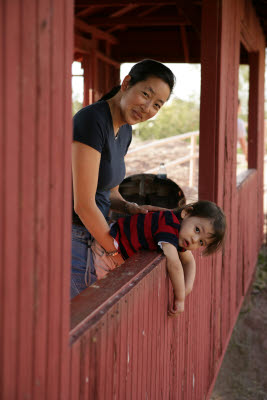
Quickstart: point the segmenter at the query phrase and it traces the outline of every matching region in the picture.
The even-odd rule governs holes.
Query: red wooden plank
[[[5,128],[5,117],[6,115],[4,105],[4,100],[6,96],[5,85],[5,78],[4,74],[5,68],[4,62],[5,58],[4,49],[4,40],[0,40],[0,45],[0,111],[0,184],[2,188],[4,188],[5,166],[5,138],[4,134]],[[3,337],[4,315],[4,246],[4,196],[0,196],[0,336]],[[3,391],[3,372],[4,368],[3,359],[3,340],[0,343],[0,393],[4,392]],[[4,7],[0,7],[0,34],[2,38],[6,37],[5,32],[5,22],[4,24],[5,16]]]
[[[48,301],[48,322],[49,326],[48,335],[48,343],[47,366],[48,370],[47,381],[47,396],[50,400],[58,398],[59,391],[60,371],[60,357],[61,338],[59,335],[61,331],[60,304],[62,285],[61,269],[62,261],[61,240],[58,240],[61,234],[61,229],[63,221],[63,200],[64,196],[63,189],[63,172],[64,162],[62,149],[64,144],[64,138],[65,132],[63,131],[64,117],[64,81],[65,77],[64,64],[64,0],[53,0],[53,12],[51,20],[51,33],[50,38],[51,48],[50,105],[50,124],[49,147],[50,164],[49,187],[49,253],[48,276],[48,288],[49,292]]]
[[[128,307],[127,300],[123,298],[121,306],[121,330],[120,328],[121,334],[120,338],[121,344],[120,360],[119,381],[120,382],[119,389],[119,397],[117,397],[121,400],[126,399],[127,394],[126,391],[126,387],[127,365],[127,333],[128,319],[127,321],[128,313]]]
[[[162,398],[167,397],[168,399],[169,395],[169,376],[170,360],[169,356],[170,356],[169,346],[168,323],[168,313],[167,315],[168,307],[168,291],[169,293],[168,284],[169,280],[167,278],[167,274],[165,262],[164,262],[163,266],[161,269],[162,276],[162,280],[164,285],[162,303],[162,311],[160,311],[164,313],[164,350],[163,348],[164,353],[163,372],[163,394]]]
[[[19,300],[18,304],[19,310],[18,316],[19,344],[17,368],[18,381],[16,385],[18,398],[23,397],[32,398],[32,383],[33,373],[32,369],[33,355],[33,330],[34,318],[33,307],[29,306],[34,303],[34,286],[35,254],[34,250],[35,236],[35,207],[36,203],[35,192],[35,175],[36,167],[35,163],[36,127],[36,84],[37,80],[36,73],[36,6],[30,1],[25,1],[21,8],[22,27],[21,36],[21,127],[20,135],[21,137],[21,156],[20,175],[21,187],[20,216],[20,238],[19,245],[20,263],[18,272],[19,290],[18,289]]]
[[[161,322],[162,316],[160,313],[160,305],[159,301],[160,291],[160,287],[161,283],[159,277],[160,277],[160,273],[159,269],[163,263],[159,263],[161,264],[156,268],[155,273],[155,277],[154,275],[155,281],[156,295],[154,300],[153,298],[153,300],[155,304],[156,315],[155,326],[155,332],[156,346],[155,351],[156,355],[155,378],[155,386],[156,394],[155,399],[159,399],[160,397],[160,386],[161,380],[160,373],[162,360],[161,355],[161,348],[162,344],[160,341],[160,332],[161,328],[160,324]]]
[[[92,342],[92,339],[89,331],[84,336],[81,342],[81,348],[80,369],[79,391],[79,400],[85,400],[89,398],[89,379],[91,378],[89,374],[90,368],[90,346]]]
[[[134,335],[133,331],[134,327],[133,322],[133,313],[132,315],[133,307],[133,299],[134,295],[131,291],[127,296],[127,321],[128,319],[127,327],[126,360],[126,394],[125,399],[131,399],[132,387],[132,383],[133,363],[133,337]]]
[[[139,371],[137,365],[138,367],[139,359],[138,361],[139,352],[138,350],[141,343],[139,345],[139,340],[141,320],[140,316],[139,305],[139,298],[140,284],[137,285],[134,290],[133,302],[131,310],[132,315],[133,327],[132,332],[133,330],[132,343],[132,367],[131,382],[131,386],[132,400],[138,399],[137,395],[138,389],[137,383]]]
[[[121,312],[121,305],[119,302],[114,308],[114,343],[113,364],[113,398],[119,399],[119,389],[120,383],[119,379],[120,357],[121,350],[120,345],[120,338]]]
[[[96,315],[99,315],[99,311],[108,308],[129,290],[136,280],[140,280],[145,275],[151,271],[149,270],[154,269],[156,260],[159,259],[160,255],[154,252],[142,252],[132,257],[121,266],[110,272],[106,278],[99,281],[94,285],[83,291],[80,295],[75,297],[71,303],[71,335],[73,340],[80,335],[82,330],[86,328],[91,322]]]
[[[221,154],[218,154],[219,135],[222,137],[222,131],[219,130],[219,124],[218,115],[220,107],[219,101],[220,79],[220,31],[221,27],[220,10],[220,1],[206,0],[202,3],[201,62],[201,92],[200,115],[200,141],[199,164],[199,199],[211,199],[216,202],[218,198],[218,190],[222,191],[218,186],[218,174],[222,175],[223,169],[223,163],[221,159]]]
[[[145,295],[144,290],[145,290],[143,281],[141,281],[138,289],[136,302],[135,302],[137,310],[136,311],[139,317],[138,320],[138,341],[136,349],[136,368],[138,372],[135,377],[136,381],[133,379],[133,385],[135,385],[136,391],[136,398],[141,399],[145,397],[144,392],[142,387],[143,367],[143,359],[145,348],[144,349],[145,338],[145,334],[144,311],[144,301]]]
[[[147,277],[143,283],[143,297],[142,295],[143,301],[143,308],[144,312],[143,323],[143,333],[142,331],[143,339],[143,344],[142,365],[141,388],[141,393],[143,397],[144,398],[148,398],[147,374],[148,369],[149,371],[148,365],[148,361],[149,333],[149,320],[150,310],[149,306],[150,296],[149,281]]]
[[[71,355],[70,360],[71,364],[69,382],[69,387],[70,399],[73,400],[78,400],[80,396],[79,397],[80,391],[80,383],[81,351],[81,342],[77,342],[72,345],[71,350]]]
[[[154,383],[153,378],[153,373],[155,368],[155,364],[153,363],[154,359],[154,350],[155,352],[154,343],[154,332],[153,328],[154,328],[153,324],[154,310],[154,302],[151,300],[154,299],[154,270],[151,275],[150,273],[149,280],[149,286],[150,296],[148,300],[149,325],[148,326],[148,357],[147,370],[152,372],[146,375],[147,379],[146,387],[147,387],[148,398],[153,398],[153,387]]]
[[[89,352],[90,350],[89,361],[89,369],[88,373],[89,375],[88,391],[91,398],[98,398],[96,397],[97,389],[97,367],[96,369],[98,359],[97,358],[97,350],[99,347],[99,325],[97,325],[89,331],[90,335],[90,341],[88,342]]]
[[[36,193],[36,228],[35,233],[36,237],[35,282],[34,288],[35,304],[34,355],[35,353],[34,362],[33,398],[44,400],[46,395],[47,351],[47,333],[49,328],[47,311],[48,289],[48,269],[49,261],[48,254],[49,232],[49,227],[48,223],[49,219],[49,193],[50,149],[50,120],[51,116],[50,111],[50,31],[51,29],[50,4],[46,2],[39,2],[37,12],[37,75],[38,79],[37,84],[37,103],[36,150],[35,148],[37,166],[36,167],[36,181],[35,185]]]
[[[68,384],[69,380],[69,369],[70,365],[69,358],[70,354],[69,341],[70,313],[70,304],[69,300],[70,292],[70,275],[71,253],[71,239],[65,232],[71,232],[71,214],[70,212],[72,199],[71,190],[71,153],[72,131],[72,122],[71,118],[72,114],[71,83],[71,66],[73,54],[73,14],[74,0],[69,0],[64,2],[64,76],[65,78],[63,86],[64,111],[63,120],[63,133],[64,141],[62,149],[63,151],[63,165],[62,169],[63,181],[63,194],[62,202],[63,218],[61,231],[62,253],[61,275],[62,279],[61,285],[62,289],[61,304],[61,309],[60,313],[62,321],[61,332],[61,350],[60,361],[61,359],[60,392],[61,400],[69,400]]]
[[[105,334],[106,336],[105,340],[106,348],[105,353],[104,351],[105,362],[109,367],[109,368],[113,370],[114,366],[114,350],[115,328],[115,318],[116,318],[114,305],[109,311],[107,317]],[[109,399],[113,397],[113,374],[106,374],[105,377],[105,388],[104,397],[105,399]]]
[[[5,52],[3,59],[5,94],[5,107],[4,111],[6,116],[4,128],[5,141],[4,144],[4,185],[2,190],[4,199],[4,222],[3,220],[4,232],[3,265],[4,269],[3,278],[3,302],[2,354],[3,365],[2,386],[2,398],[15,398],[16,392],[16,381],[17,371],[16,367],[17,363],[17,355],[19,334],[18,329],[17,310],[18,298],[18,283],[17,279],[19,258],[18,246],[19,242],[19,219],[20,197],[19,191],[20,145],[20,65],[19,52],[21,43],[20,28],[20,5],[18,1],[13,2],[6,2],[3,8],[4,16],[4,32],[3,41]]]

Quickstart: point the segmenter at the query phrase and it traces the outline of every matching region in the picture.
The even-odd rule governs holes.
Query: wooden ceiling
[[[152,58],[167,62],[181,62],[200,63],[201,19],[201,0],[110,0],[75,0],[75,59],[79,59],[82,54],[95,50],[100,58],[116,65],[123,62],[132,62],[147,58]],[[266,18],[267,0],[254,0],[253,4],[259,17],[266,37],[267,37],[267,25]]]
[[[87,49],[97,48],[101,52],[117,62],[137,61],[146,58],[152,58],[167,62],[200,62],[201,1],[191,0],[133,0],[129,1],[123,0],[75,0],[75,45],[76,57]]]

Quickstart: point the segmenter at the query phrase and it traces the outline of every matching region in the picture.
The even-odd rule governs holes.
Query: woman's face
[[[131,125],[145,121],[155,116],[160,109],[168,99],[170,94],[170,89],[167,83],[156,77],[151,77],[144,81],[140,81],[133,86],[129,86],[130,77],[128,74],[121,85],[122,95],[120,103],[122,120]]]

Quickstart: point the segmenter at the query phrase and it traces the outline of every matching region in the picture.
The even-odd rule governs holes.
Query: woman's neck
[[[110,110],[112,118],[113,123],[114,135],[116,136],[121,126],[125,124],[122,117],[120,107],[120,95],[118,92],[115,96],[110,99],[107,100]]]

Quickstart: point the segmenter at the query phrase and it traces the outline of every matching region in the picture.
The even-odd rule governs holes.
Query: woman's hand
[[[137,214],[146,214],[147,212],[154,211],[164,211],[168,210],[165,208],[149,205],[139,205],[136,203],[126,202],[125,205],[125,212],[128,214],[134,215]]]
[[[110,194],[111,208],[113,211],[120,212],[127,214],[133,215],[141,213],[141,214],[145,214],[150,211],[159,211],[168,210],[165,208],[149,205],[139,205],[136,203],[129,202],[124,199],[119,192],[119,186],[117,186],[112,189],[111,188]]]
[[[122,258],[121,254],[118,253],[116,256],[109,256],[114,260],[117,265],[118,266],[119,266],[124,263],[124,259]]]

